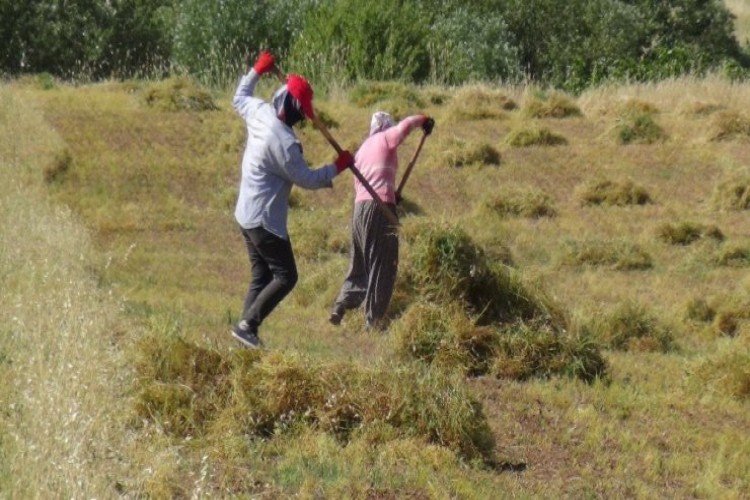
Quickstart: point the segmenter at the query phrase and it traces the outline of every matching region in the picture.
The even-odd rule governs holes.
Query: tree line
[[[188,74],[208,85],[222,85],[234,79],[261,47],[272,50],[291,68],[324,86],[329,82],[346,83],[364,79],[457,85],[472,81],[515,83],[530,81],[575,92],[609,80],[650,81],[689,73],[699,75],[719,70],[733,77],[745,77],[750,67],[750,50],[734,37],[733,16],[721,0],[378,0],[65,0],[0,0],[0,73],[9,77],[27,73],[47,73],[67,80],[88,80],[160,77],[175,73]]]

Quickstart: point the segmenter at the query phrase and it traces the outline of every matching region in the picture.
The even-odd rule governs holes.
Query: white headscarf
[[[377,111],[372,116],[370,127],[370,136],[387,129],[394,125],[392,117],[387,112]]]

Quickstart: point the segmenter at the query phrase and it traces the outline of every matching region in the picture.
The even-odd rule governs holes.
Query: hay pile
[[[542,292],[524,283],[518,273],[502,264],[493,265],[478,246],[459,228],[434,226],[418,228],[411,235],[406,231],[405,266],[398,286],[407,289],[401,294],[413,297],[413,301],[393,326],[397,352],[403,357],[457,369],[469,375],[491,375],[521,379],[537,376],[568,374],[588,380],[604,375],[607,366],[597,346],[586,338],[572,333],[565,313]]]
[[[362,433],[371,435],[375,431],[389,439],[418,439],[445,447],[468,461],[490,462],[495,444],[480,405],[470,394],[460,378],[416,364],[370,369],[347,363],[316,364],[304,358],[272,352],[245,350],[223,352],[187,342],[176,334],[147,336],[136,348],[137,394],[135,408],[136,422],[149,422],[169,436],[215,441],[237,436],[253,439],[264,439],[298,430],[303,427],[332,435],[344,445]]]

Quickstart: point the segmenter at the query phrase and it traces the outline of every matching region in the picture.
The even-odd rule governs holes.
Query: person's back
[[[384,328],[383,320],[393,292],[398,265],[398,236],[392,224],[363,185],[355,178],[355,201],[352,219],[352,239],[349,270],[329,316],[329,321],[335,325],[339,325],[347,309],[355,309],[365,302],[365,316],[367,328]],[[372,117],[369,136],[360,147],[355,157],[355,165],[396,218],[395,180],[398,167],[397,148],[415,127],[422,127],[427,135],[431,132],[434,121],[423,114],[411,116],[394,125],[389,114],[377,111]]]
[[[390,116],[384,113],[380,112],[373,115],[371,126],[371,135],[362,143],[355,156],[355,165],[385,203],[395,204],[395,185],[398,166],[398,160],[397,149],[413,129],[422,125],[427,117],[423,115],[414,115],[406,118],[395,125],[391,125]],[[371,196],[364,186],[355,177],[355,202],[372,200]]]
[[[293,182],[287,173],[286,166],[292,159],[291,149],[296,148],[301,152],[301,147],[297,138],[292,129],[279,120],[273,105],[263,102],[256,107],[252,101],[245,109],[239,108],[238,113],[245,118],[247,131],[247,143],[243,158],[239,194],[235,210],[235,217],[242,227],[249,228],[261,226],[284,239],[288,233],[287,226],[289,198]],[[322,181],[315,183],[319,186],[330,186],[331,172],[321,171],[318,176]]]
[[[350,152],[342,151],[334,163],[317,169],[310,169],[302,156],[301,146],[292,128],[297,122],[314,116],[312,105],[312,90],[305,79],[296,75],[289,75],[285,83],[274,95],[272,103],[267,103],[252,94],[261,75],[275,69],[275,61],[270,53],[264,51],[247,74],[242,77],[235,93],[232,105],[245,122],[247,130],[247,143],[242,162],[242,170],[235,215],[248,251],[252,276],[240,319],[231,330],[232,336],[247,347],[256,348],[261,345],[257,330],[263,321],[295,286],[298,278],[294,254],[287,230],[289,195],[294,184],[307,189],[315,189],[332,186],[331,179],[354,162]]]

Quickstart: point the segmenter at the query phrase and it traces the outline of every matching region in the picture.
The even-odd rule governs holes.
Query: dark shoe
[[[231,331],[233,337],[236,339],[246,347],[253,349],[258,349],[263,345],[256,332],[252,331],[248,328],[247,322],[243,320],[234,326]]]
[[[329,321],[332,325],[339,326],[343,318],[345,310],[343,307],[337,305],[333,309],[329,317]]]

